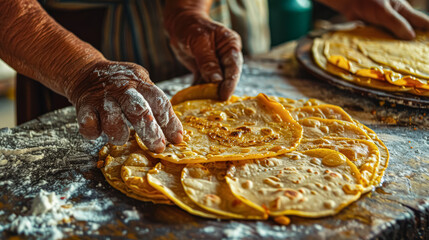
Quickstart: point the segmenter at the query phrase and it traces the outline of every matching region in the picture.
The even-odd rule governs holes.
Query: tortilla
[[[142,153],[131,153],[125,162],[123,162],[121,169],[121,178],[128,188],[136,194],[140,196],[155,199],[161,199],[168,200],[168,198],[149,184],[147,180],[147,175],[148,171],[154,167],[158,161],[150,160]]]
[[[153,159],[149,160],[145,156],[133,137],[132,133],[127,143],[123,145],[117,146],[111,144],[107,144],[100,149],[99,154],[99,160],[97,164],[101,170],[107,182],[116,189],[120,191],[128,196],[141,201],[147,201],[160,204],[173,204],[165,197],[152,197],[152,195],[147,195],[137,194],[132,191],[122,179],[121,174],[121,170],[123,165],[126,161],[131,162],[133,158],[136,162],[144,163],[148,164],[149,161],[154,161]]]
[[[374,78],[380,80],[385,80],[384,76],[381,72],[375,71],[362,71],[365,70],[369,70],[373,68],[380,68],[381,66],[373,61],[358,50],[350,46],[350,42],[341,42],[326,41],[324,45],[324,55],[328,61],[330,63],[345,70],[362,77],[367,77]]]
[[[333,215],[352,202],[359,198],[364,188],[360,184],[360,174],[355,165],[342,154],[336,151],[327,149],[318,149],[316,150],[309,150],[302,153],[294,152],[273,158],[268,158],[263,160],[243,161],[235,162],[227,171],[226,180],[235,196],[244,202],[262,211],[265,210],[270,216],[291,215],[310,217],[319,217]]]
[[[387,66],[392,69],[400,73],[413,76],[424,79],[429,79],[429,64],[428,66],[429,58],[429,49],[428,42],[410,41],[393,40],[389,41],[384,41],[381,43],[378,41],[359,41],[358,46],[359,50],[362,52],[375,62],[381,65]]]
[[[314,117],[326,119],[332,119],[345,121],[349,122],[353,122],[353,121],[352,117],[348,114],[340,107],[334,105],[326,104],[321,104],[323,105],[311,106],[305,106],[301,107],[291,110],[291,114],[294,119],[298,121],[303,119],[305,118]]]
[[[302,137],[302,128],[282,105],[270,99],[265,94],[260,94],[256,97],[233,97],[229,100],[224,102],[209,100],[198,100],[188,101],[174,106],[174,110],[181,121],[184,129],[183,142],[179,144],[167,144],[165,151],[161,153],[149,152],[140,139],[136,137],[140,147],[153,157],[176,163],[201,163],[219,161],[254,159],[279,155],[291,151],[297,147]]]
[[[155,188],[161,192],[166,196],[179,207],[188,212],[195,215],[207,218],[228,218],[225,216],[219,215],[211,213],[200,207],[196,204],[187,196],[181,183],[181,175],[182,169],[186,166],[181,164],[175,164],[166,162],[162,163],[160,162],[151,170],[147,173],[147,178],[151,186]]]
[[[201,207],[211,212],[237,219],[266,219],[268,216],[262,211],[260,211],[247,205],[233,195],[225,179],[226,172],[229,162],[215,162],[217,163],[195,164],[188,164],[182,171],[182,178],[181,176],[182,185],[188,197]]]
[[[310,117],[298,121],[303,128],[303,139],[317,139],[325,137],[342,137],[354,139],[370,139],[366,132],[357,126],[353,123],[339,120],[318,118],[314,117]]]
[[[170,101],[172,105],[174,105],[187,101],[192,100],[203,99],[207,99],[218,100],[219,96],[218,97],[218,92],[219,84],[211,83],[206,84],[196,85],[184,89],[180,91],[173,96]]]
[[[386,81],[383,81],[368,77],[364,77],[355,75],[333,64],[329,63],[323,54],[324,45],[324,41],[320,39],[315,39],[312,48],[313,58],[315,62],[318,66],[326,71],[331,74],[337,76],[346,81],[351,82],[357,85],[381,90],[391,92],[408,92],[413,93],[417,95],[422,95],[429,94],[424,91],[420,90],[416,90],[410,87],[393,85]],[[376,71],[371,74],[378,74]]]
[[[379,139],[375,132],[366,126],[356,120],[354,120],[355,124],[361,127],[373,141],[377,146],[379,148],[380,154],[380,162],[377,168],[376,172],[375,177],[371,183],[372,185],[376,186],[380,183],[386,169],[388,165],[390,155],[388,149],[384,143]]]
[[[129,196],[144,201],[150,201],[154,203],[175,204],[191,214],[207,218],[224,219],[265,219],[269,216],[297,215],[307,217],[319,217],[333,215],[360,197],[362,193],[367,192],[380,182],[388,163],[389,155],[387,148],[372,130],[355,120],[341,108],[314,99],[306,100],[295,100],[279,97],[269,97],[261,94],[256,97],[239,97],[233,96],[227,101],[221,102],[210,99],[186,101],[173,106],[184,127],[184,142],[174,145],[168,143],[167,152],[160,154],[149,152],[133,131],[128,142],[121,146],[105,145],[99,152],[99,166],[110,185]]]
[[[124,157],[113,157],[108,155],[105,160],[105,165],[101,170],[107,182],[116,189],[128,196],[141,201],[146,201],[158,204],[173,204],[168,199],[164,199],[147,197],[135,194],[133,191],[128,188],[121,178],[121,167],[126,158]]]
[[[386,91],[401,92],[406,91],[416,95],[429,96],[429,66],[427,63],[429,59],[428,33],[419,32],[415,40],[411,41],[405,41],[396,39],[382,30],[372,27],[356,28],[350,31],[340,31],[326,34],[320,38],[316,39],[313,44],[312,51],[315,62],[323,69],[330,73],[352,82],[356,84]]]
[[[290,111],[297,108],[304,107],[319,106],[317,105],[327,104],[317,99],[309,99],[307,100],[303,99],[297,100],[281,97],[273,96],[269,96],[270,99],[279,103],[285,108]]]
[[[380,163],[380,155],[379,148],[371,141],[359,139],[337,138],[326,137],[321,139],[309,140],[303,140],[296,151],[304,151],[314,149],[319,149],[323,148],[335,150],[345,155],[359,170],[361,176],[362,184],[370,190],[372,189],[372,183],[375,178],[377,173],[377,169]]]

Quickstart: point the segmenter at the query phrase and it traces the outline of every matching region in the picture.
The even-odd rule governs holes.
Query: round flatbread
[[[361,176],[362,184],[367,188],[366,191],[372,190],[372,183],[377,173],[377,169],[380,163],[380,155],[379,148],[371,141],[359,139],[339,138],[325,137],[325,138],[309,140],[303,140],[299,146],[295,151],[304,151],[314,149],[330,149],[335,150],[345,155],[359,170]]]
[[[270,96],[270,99],[279,103],[288,110],[290,111],[296,108],[304,107],[319,106],[317,105],[327,104],[317,99],[307,99],[309,100],[304,99],[300,99],[298,100],[281,97],[274,96]]]
[[[181,121],[184,129],[183,142],[179,144],[167,144],[165,151],[161,153],[149,152],[142,142],[136,137],[140,146],[144,149],[153,157],[176,163],[202,163],[220,161],[252,159],[275,156],[291,151],[297,147],[302,137],[302,128],[284,107],[263,94],[260,94],[256,97],[232,97],[229,101],[221,102],[210,100],[195,100],[182,103],[174,106],[174,110]]]
[[[188,197],[201,207],[211,212],[237,219],[265,219],[269,216],[263,211],[260,211],[244,203],[233,195],[228,185],[225,180],[226,171],[231,162],[215,162],[217,163],[195,164],[188,164],[182,171],[182,185]]]
[[[187,101],[192,100],[203,99],[207,99],[218,100],[219,96],[218,97],[218,92],[219,84],[211,83],[206,84],[196,85],[184,89],[180,91],[173,96],[170,101],[172,105],[174,105]]]
[[[366,132],[357,126],[353,123],[339,120],[310,117],[298,121],[302,126],[304,131],[303,135],[303,139],[317,139],[325,137],[342,137],[354,139],[370,139]]]
[[[358,198],[361,194],[370,190],[380,182],[388,163],[389,154],[386,147],[373,131],[356,121],[341,108],[312,99],[308,100],[294,100],[278,97],[271,97],[261,94],[256,97],[231,97],[228,101],[222,102],[207,99],[186,101],[175,105],[174,109],[184,126],[184,142],[174,145],[168,144],[164,153],[158,154],[149,152],[134,131],[127,143],[121,146],[105,145],[99,152],[99,160],[97,164],[110,185],[129,196],[144,201],[151,201],[155,203],[175,204],[191,214],[207,218],[238,219],[265,219],[269,216],[295,215],[309,217],[320,217],[334,214]]]
[[[427,64],[429,48],[428,45],[428,32],[419,32],[415,40],[409,41],[399,40],[382,30],[374,27],[363,27],[348,31],[340,31],[326,34],[320,38],[315,40],[312,49],[313,56],[316,63],[322,68],[332,74],[339,76],[344,79],[360,85],[387,91],[406,91],[416,95],[429,96],[429,65]]]
[[[121,177],[123,181],[131,191],[140,196],[148,198],[157,199],[161,199],[168,200],[168,198],[149,184],[147,180],[147,175],[148,171],[154,167],[158,161],[153,160],[149,160],[143,153],[136,152],[129,155],[126,161],[122,163],[121,172]]]
[[[278,157],[259,160],[237,162],[228,169],[226,179],[234,195],[251,206],[267,211],[271,216],[290,215],[295,215],[309,217],[321,217],[335,214],[350,203],[358,199],[363,190],[360,180],[360,174],[355,165],[342,154],[336,151],[328,149],[307,150],[303,153],[295,152],[289,153]]]
[[[305,118],[313,117],[325,119],[332,119],[345,121],[349,122],[353,122],[353,121],[352,117],[348,114],[340,107],[334,105],[326,104],[321,104],[323,105],[311,106],[305,106],[297,108],[294,109],[290,111],[293,118],[298,121],[301,120]]]
[[[193,202],[187,195],[181,183],[181,173],[185,165],[179,164],[175,164],[166,162],[162,163],[160,161],[153,169],[148,172],[147,177],[149,184],[161,192],[171,200],[175,204],[184,210],[194,215],[195,215],[207,218],[213,218],[217,219],[222,218],[229,218],[225,216],[212,213],[202,208]]]
[[[354,120],[355,124],[361,127],[373,141],[377,146],[379,150],[380,154],[380,162],[378,166],[375,174],[375,178],[373,180],[371,184],[375,186],[379,185],[386,169],[388,165],[390,155],[388,149],[384,143],[379,139],[375,132],[366,126],[356,120]]]
[[[329,73],[340,77],[345,80],[361,86],[392,92],[409,92],[418,95],[426,96],[427,91],[421,90],[417,90],[410,87],[393,85],[386,81],[378,80],[374,78],[368,77],[364,77],[355,75],[335,65],[336,64],[329,63],[323,53],[325,41],[321,39],[315,39],[312,48],[313,58],[317,65]],[[362,73],[361,75],[379,75],[379,71],[375,69],[376,70],[370,70],[366,73]],[[341,64],[348,64],[345,58],[343,58],[346,63]],[[358,71],[366,71],[365,69],[361,69]]]
[[[154,203],[163,204],[172,204],[170,200],[164,196],[160,196],[160,193],[154,195],[155,197],[149,194],[139,194],[139,192],[135,192],[126,185],[121,176],[121,171],[123,164],[127,161],[133,161],[133,156],[139,156],[143,152],[138,145],[133,137],[131,136],[128,142],[121,146],[116,146],[109,144],[105,145],[99,152],[99,159],[102,163],[101,170],[108,183],[116,189],[120,191],[130,197],[143,201],[149,201]],[[148,158],[139,158],[140,162],[149,162]]]

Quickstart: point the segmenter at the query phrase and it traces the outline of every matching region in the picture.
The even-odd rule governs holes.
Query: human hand
[[[243,61],[243,57],[241,51],[241,40],[238,34],[224,26],[211,20],[206,13],[187,9],[177,11],[167,14],[164,24],[170,37],[170,43],[174,52],[178,58],[194,75],[194,84],[209,83],[213,83],[220,82],[218,93],[220,100],[226,100],[232,95],[239,80],[241,73]]]
[[[409,40],[415,37],[414,29],[429,30],[429,17],[424,13],[414,9],[407,1],[403,0],[344,0],[340,1],[334,0],[318,0],[321,2],[331,7],[345,15],[349,20],[361,20],[387,28],[398,37],[404,39]]]
[[[149,150],[160,153],[165,149],[166,139],[173,143],[180,143],[182,139],[182,125],[176,116],[166,95],[156,86],[151,82],[148,72],[142,67],[134,63],[102,61],[96,64],[89,73],[83,74],[83,77],[69,84],[65,89],[66,95],[76,108],[80,133],[86,138],[95,139],[103,132],[108,136],[110,144],[121,145],[126,143],[129,137],[129,130],[126,121],[128,120]]]

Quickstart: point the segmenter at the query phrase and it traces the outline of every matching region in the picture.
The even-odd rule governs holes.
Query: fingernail
[[[213,82],[218,82],[223,80],[222,76],[218,73],[215,73],[211,75],[210,80]]]
[[[149,150],[153,152],[160,153],[164,151],[166,144],[166,140],[164,136],[157,138],[154,142],[150,141],[144,144],[149,148]]]
[[[176,133],[175,135],[173,135],[172,139],[173,143],[177,144],[183,141],[183,136],[182,132],[180,132]]]
[[[159,142],[159,143],[155,145],[153,151],[157,153],[160,153],[164,151],[165,149],[165,139],[163,139],[163,140]]]

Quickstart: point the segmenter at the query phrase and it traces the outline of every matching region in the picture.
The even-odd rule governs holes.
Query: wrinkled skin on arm
[[[194,73],[194,84],[209,83],[220,82],[219,91],[220,100],[226,100],[232,95],[239,80],[241,73],[243,61],[241,50],[241,40],[238,34],[224,26],[211,20],[208,14],[212,1],[208,0],[167,0],[164,11],[164,24],[170,38],[170,43],[174,52],[178,58],[188,69]]]
[[[350,20],[361,20],[387,28],[399,38],[409,40],[415,37],[414,29],[429,30],[429,17],[425,14],[412,8],[409,3],[404,0],[323,0],[317,0],[320,2],[325,4],[342,13]]]
[[[108,136],[111,143],[118,145],[124,144],[128,140],[129,130],[126,121],[130,122],[149,149],[156,152],[164,151],[166,140],[177,144],[182,141],[182,126],[173,111],[170,103],[164,93],[152,83],[146,70],[142,67],[136,64],[124,62],[114,62],[106,60],[101,53],[56,23],[42,8],[36,0],[5,0],[0,2],[0,57],[19,72],[35,79],[60,94],[65,96],[75,105],[81,134],[90,139],[95,139],[103,132]]]

